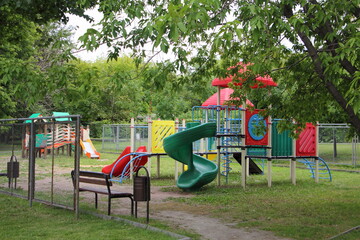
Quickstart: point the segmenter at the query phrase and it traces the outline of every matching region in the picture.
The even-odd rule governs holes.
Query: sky
[[[69,18],[69,23],[68,21],[67,26],[75,27],[73,39],[72,40],[77,44],[78,48],[80,45],[78,42],[78,38],[84,34],[88,28],[91,28],[93,24],[97,23],[101,20],[102,16],[102,14],[95,9],[90,10],[86,11],[87,14],[94,18],[94,23],[91,23],[88,22],[83,18],[73,15],[68,14]],[[101,45],[98,49],[93,52],[88,51],[84,50],[74,54],[77,57],[85,61],[94,61],[99,58],[105,58],[107,57],[107,53],[109,49],[106,45]]]
[[[79,48],[80,44],[78,38],[84,34],[88,28],[92,27],[97,28],[96,26],[92,26],[98,23],[102,18],[102,13],[98,12],[96,7],[95,9],[87,10],[85,13],[94,18],[94,22],[92,23],[87,22],[85,19],[71,14],[68,15],[69,19],[67,26],[75,28],[75,30],[73,30],[74,34],[72,41],[76,43]],[[104,44],[99,47],[99,48],[92,52],[84,50],[79,51],[73,55],[83,60],[92,62],[100,58],[103,59],[107,59],[109,48]],[[155,57],[151,58],[153,55],[152,46],[150,45],[144,48],[148,53],[148,57],[153,61],[160,62],[169,59],[173,59],[174,57],[171,53],[167,54],[163,53],[158,54],[157,53]],[[131,54],[131,50],[127,50],[126,54]]]

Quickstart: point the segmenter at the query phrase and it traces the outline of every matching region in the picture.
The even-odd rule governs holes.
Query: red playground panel
[[[102,168],[102,172],[106,174],[110,174],[113,168],[115,167],[115,168],[112,175],[116,177],[122,174],[122,173],[124,169],[131,159],[130,155],[131,151],[130,150],[130,146],[127,146],[123,151],[121,154],[113,163]],[[141,156],[136,159],[136,161],[134,161],[133,172],[137,171],[140,167],[146,164],[148,160],[148,156]],[[134,152],[142,153],[146,153],[147,151],[146,147],[145,146],[141,146]],[[129,169],[125,172],[125,176],[129,176]],[[116,166],[114,165],[119,161],[120,161]],[[133,158],[137,157],[134,154]]]
[[[122,173],[123,169],[125,166],[130,160],[130,155],[127,154],[129,154],[131,153],[130,148],[131,150],[130,146],[127,146],[120,155],[113,163],[102,168],[102,172],[106,174],[110,174],[113,168],[117,161],[121,159],[121,163],[117,164],[116,169],[114,169],[113,176],[117,177],[118,176]],[[129,155],[127,156],[125,155]],[[125,156],[127,157],[124,157]]]
[[[316,156],[317,143],[316,134],[316,127],[311,123],[306,123],[306,127],[305,128],[301,133],[299,137],[296,141],[296,156]]]
[[[260,135],[258,135],[257,136],[255,127],[260,124],[262,120],[267,130],[268,128],[268,118],[264,119],[263,117],[258,114],[262,110],[255,109],[257,110],[249,111],[251,110],[246,110],[245,117],[245,133],[246,135],[245,140],[245,144],[248,145],[268,145],[268,131],[267,131]]]

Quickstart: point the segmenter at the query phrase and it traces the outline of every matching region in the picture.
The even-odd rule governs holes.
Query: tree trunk
[[[303,32],[295,29],[298,35],[304,44],[308,51],[309,56],[310,56],[314,64],[314,69],[317,74],[322,81],[329,92],[333,97],[337,103],[338,103],[348,116],[349,122],[355,129],[358,134],[360,134],[360,119],[355,113],[354,109],[350,106],[348,102],[343,95],[332,82],[327,79],[324,73],[323,65],[318,55],[318,50],[314,46],[307,35]],[[284,16],[288,19],[294,15],[290,6],[284,6]],[[349,68],[346,68],[350,74],[353,69]]]

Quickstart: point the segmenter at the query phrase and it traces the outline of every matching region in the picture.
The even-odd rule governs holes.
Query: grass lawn
[[[297,169],[297,185],[293,186],[289,181],[289,168],[274,167],[272,188],[268,188],[264,176],[251,176],[246,191],[241,188],[238,174],[231,174],[229,180],[230,184],[221,187],[207,186],[193,198],[185,198],[178,201],[187,205],[200,206],[208,211],[211,216],[217,217],[229,222],[236,222],[238,227],[255,227],[273,232],[280,236],[296,239],[326,239],[353,227],[360,225],[360,174],[356,173],[333,172],[334,178],[333,182],[322,181],[316,185],[307,170]],[[342,239],[360,239],[360,231],[356,231]]]
[[[105,220],[86,214],[81,214],[79,220],[75,220],[73,212],[36,203],[30,208],[26,200],[0,194],[0,206],[1,210],[0,219],[0,225],[1,239],[87,239],[125,239],[157,239],[162,240],[175,239],[164,234],[139,228],[123,223],[109,220]]]
[[[337,151],[337,155],[338,156],[334,157],[334,147],[332,143],[323,143],[319,144],[319,156],[329,163],[344,164],[352,165],[352,144],[350,143],[338,143],[336,146]],[[356,153],[358,163],[356,165],[360,165],[360,153],[359,146]]]
[[[297,168],[297,186],[292,185],[289,179],[289,168],[273,165],[273,188],[267,188],[266,176],[262,175],[248,177],[248,187],[244,190],[241,186],[241,165],[234,163],[230,166],[234,169],[229,176],[227,185],[222,177],[222,187],[217,187],[214,182],[204,187],[191,198],[171,199],[175,205],[184,206],[188,209],[194,209],[198,213],[221,219],[229,223],[235,223],[235,227],[253,227],[274,232],[276,235],[296,239],[326,239],[354,227],[360,225],[360,173],[354,173],[333,171],[333,181],[322,180],[317,185],[310,177],[309,170]],[[35,203],[33,208],[28,208],[28,202],[24,200],[0,195],[0,208],[2,209],[0,229],[5,239],[32,239],[36,238],[51,239],[73,238],[78,239],[101,239],[105,238],[122,239],[168,239],[168,237],[119,223],[99,219],[82,213],[79,221],[75,220],[73,212],[39,205]],[[152,178],[151,186],[166,186],[163,191],[180,191],[173,180],[175,161],[167,157],[161,157],[161,178]],[[101,160],[91,159],[82,156],[81,161],[81,169],[86,170],[100,171],[103,166],[112,163],[120,154],[101,153]],[[58,173],[64,177],[74,167],[73,158],[60,155],[55,158],[55,171],[66,168],[66,172]],[[41,178],[40,174],[48,174],[51,167],[51,156],[47,159],[37,159],[37,177]],[[358,230],[337,239],[344,239],[351,240],[360,239],[360,231]],[[152,174],[156,175],[156,158],[152,158]],[[347,165],[346,170],[359,170],[359,168],[353,168]],[[330,168],[342,168],[337,165],[330,165]],[[6,178],[0,179],[6,187]],[[94,209],[91,205],[88,209]],[[298,167],[304,166],[299,163]]]

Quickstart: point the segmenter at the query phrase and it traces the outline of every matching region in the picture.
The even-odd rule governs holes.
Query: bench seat
[[[97,172],[83,171],[79,171],[79,192],[91,192],[95,194],[95,208],[99,207],[98,206],[98,194],[107,195],[108,197],[108,215],[110,215],[111,209],[111,198],[129,198],[131,202],[131,215],[133,215],[134,207],[133,193],[120,192],[111,190],[112,183],[108,174]],[[75,183],[75,173],[74,171],[71,172],[74,188],[76,188]],[[88,184],[84,187],[83,184]],[[94,188],[92,185],[96,185]],[[86,186],[90,185],[92,186]]]

